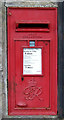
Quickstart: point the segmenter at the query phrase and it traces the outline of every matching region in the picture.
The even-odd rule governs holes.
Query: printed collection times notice
[[[39,74],[38,75],[42,74],[42,49],[40,48],[23,48],[23,74],[26,75],[24,74],[29,75],[34,75],[37,74],[35,75]]]

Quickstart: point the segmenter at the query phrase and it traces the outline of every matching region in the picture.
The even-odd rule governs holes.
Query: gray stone
[[[46,3],[45,0],[20,0],[22,1],[16,0],[0,0],[0,119],[1,120],[1,118],[6,118],[6,119],[2,119],[4,120],[8,120],[7,119],[8,118],[13,118],[13,119],[15,118],[17,120],[17,118],[23,118],[21,119],[26,120],[27,117],[27,120],[29,120],[29,118],[33,119],[32,118],[36,119],[36,120],[40,118],[41,120],[45,120],[45,118],[48,120],[54,120],[52,119],[56,120],[60,120],[56,117],[58,116],[37,116],[39,117],[35,116],[29,116],[31,117],[25,116],[8,116],[8,112],[7,99],[7,47],[6,32],[6,7],[10,6],[13,7],[11,6],[22,7],[58,7],[57,3],[56,3],[51,0],[46,0]]]

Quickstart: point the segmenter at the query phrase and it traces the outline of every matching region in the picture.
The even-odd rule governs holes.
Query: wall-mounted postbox
[[[8,114],[11,115],[56,115],[57,113],[57,9],[55,8],[8,8],[7,11],[7,25],[8,35],[7,33],[8,39]]]

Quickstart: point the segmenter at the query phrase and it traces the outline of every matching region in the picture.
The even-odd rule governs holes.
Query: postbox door
[[[50,94],[49,87],[50,87],[49,80],[49,41],[42,42],[44,41],[42,40],[43,41],[39,41],[35,40],[37,41],[37,46],[33,47],[29,47],[28,44],[29,41],[24,40],[26,41],[16,41],[15,44],[15,63],[16,69],[15,67],[16,73],[15,79],[16,81],[16,105],[17,109],[19,107],[24,108],[22,107],[29,109],[29,108],[32,109],[32,108],[35,109],[40,108],[42,109],[49,108],[50,103],[48,102],[50,102],[49,95]]]

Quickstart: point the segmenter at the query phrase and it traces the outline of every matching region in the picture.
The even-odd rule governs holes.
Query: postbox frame
[[[8,28],[8,80],[9,80],[10,73],[10,69],[9,60],[10,62],[9,55],[10,50],[9,45],[10,44],[9,37],[9,25]],[[10,111],[11,101],[10,96],[8,96],[8,100],[9,108],[8,107],[9,111],[8,111],[10,115],[14,115],[13,114],[17,115],[17,111],[16,110],[18,109],[15,108],[13,112]],[[13,85],[11,80],[9,85],[8,83],[8,92],[9,94],[11,92],[11,96],[15,96],[13,94],[13,91],[9,91],[11,90],[9,88],[11,83],[12,87]],[[57,9],[55,8],[38,8],[41,9],[48,9],[53,10],[51,9],[56,10],[56,16],[57,14]],[[57,114],[53,112],[51,111],[50,110],[49,115],[55,115]],[[56,54],[56,65],[57,63],[57,52]],[[46,113],[44,111],[43,114],[48,114],[48,110]],[[15,105],[13,104],[12,110],[13,109]],[[9,16],[8,18],[8,23],[9,21]],[[57,80],[56,82],[56,87],[57,85]],[[56,102],[57,102],[57,98],[56,97]],[[57,33],[56,31],[56,37],[57,35]],[[56,38],[56,41],[57,41],[57,37]],[[56,47],[57,45],[57,43],[56,43]],[[56,20],[57,22],[57,17]],[[56,75],[57,77],[57,72]],[[25,9],[27,9],[26,7]],[[35,9],[34,7],[33,9]],[[23,112],[22,114],[24,114]],[[9,11],[9,8],[8,9]],[[23,9],[23,8],[22,7],[22,9]],[[30,9],[30,8],[29,7],[29,9]],[[56,27],[57,27],[57,26],[56,25]],[[57,68],[56,69],[57,71]],[[8,81],[8,82],[9,82],[10,81]],[[57,89],[56,88],[56,90],[57,90]],[[57,91],[56,92],[57,94]],[[57,106],[56,105],[56,107],[57,107]],[[30,113],[29,114],[30,116]],[[20,113],[20,115],[21,115],[21,114]],[[28,115],[28,114],[27,113],[27,115]],[[34,115],[35,115],[35,114],[34,113]],[[57,104],[57,103],[56,103],[56,104]]]

